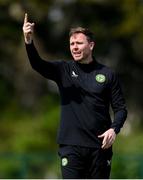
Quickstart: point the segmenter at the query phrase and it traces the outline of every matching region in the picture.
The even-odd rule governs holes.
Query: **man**
[[[61,99],[61,121],[58,135],[59,153],[61,160],[62,177],[67,179],[70,178],[74,179],[81,178],[108,179],[110,175],[112,152],[112,145],[115,141],[116,135],[120,130],[124,123],[127,116],[127,111],[119,82],[116,74],[107,67],[97,62],[93,55],[93,51],[95,44],[93,33],[87,29],[80,27],[71,29],[69,36],[71,54],[74,60],[70,61],[45,61],[41,59],[33,43],[33,39],[34,23],[30,23],[28,20],[27,13],[25,16],[23,30],[27,53],[32,67],[43,76],[56,82],[59,88]],[[112,123],[109,113],[109,107],[111,103],[114,114],[114,119]]]

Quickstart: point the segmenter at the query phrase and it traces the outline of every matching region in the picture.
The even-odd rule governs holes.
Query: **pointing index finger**
[[[28,21],[28,17],[27,13],[25,13],[24,22],[25,23],[29,22]]]

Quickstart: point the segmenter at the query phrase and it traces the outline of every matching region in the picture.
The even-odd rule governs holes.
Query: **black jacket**
[[[97,136],[101,134],[110,128],[114,128],[116,133],[119,133],[120,129],[123,125],[125,121],[127,116],[127,112],[126,108],[125,103],[117,75],[109,68],[99,63],[95,60],[89,64],[81,64],[77,62],[73,61],[45,61],[40,58],[37,51],[32,42],[32,44],[26,46],[27,51],[30,62],[33,68],[46,78],[50,79],[56,82],[59,88],[61,99],[61,119],[59,131],[58,136],[58,143],[61,144],[76,145],[92,147],[97,147],[101,146],[101,140]],[[112,108],[114,113],[114,118],[112,123],[110,116],[109,111],[110,104]]]

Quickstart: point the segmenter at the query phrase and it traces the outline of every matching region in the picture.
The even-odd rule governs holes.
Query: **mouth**
[[[81,56],[81,52],[73,52],[72,54],[76,57],[80,57]]]

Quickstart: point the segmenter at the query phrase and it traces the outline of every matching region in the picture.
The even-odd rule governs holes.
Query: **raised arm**
[[[31,44],[33,39],[34,27],[35,24],[34,23],[30,23],[28,20],[28,15],[26,12],[25,14],[23,26],[23,30],[24,38],[26,44]]]
[[[24,19],[23,29],[24,41],[25,41],[27,54],[31,65],[33,69],[40,73],[43,76],[49,79],[56,81],[58,81],[60,76],[60,69],[61,63],[56,61],[46,61],[44,60],[40,57],[38,52],[34,45],[33,41],[34,29],[34,25],[36,24],[28,22],[28,16],[26,12]]]

